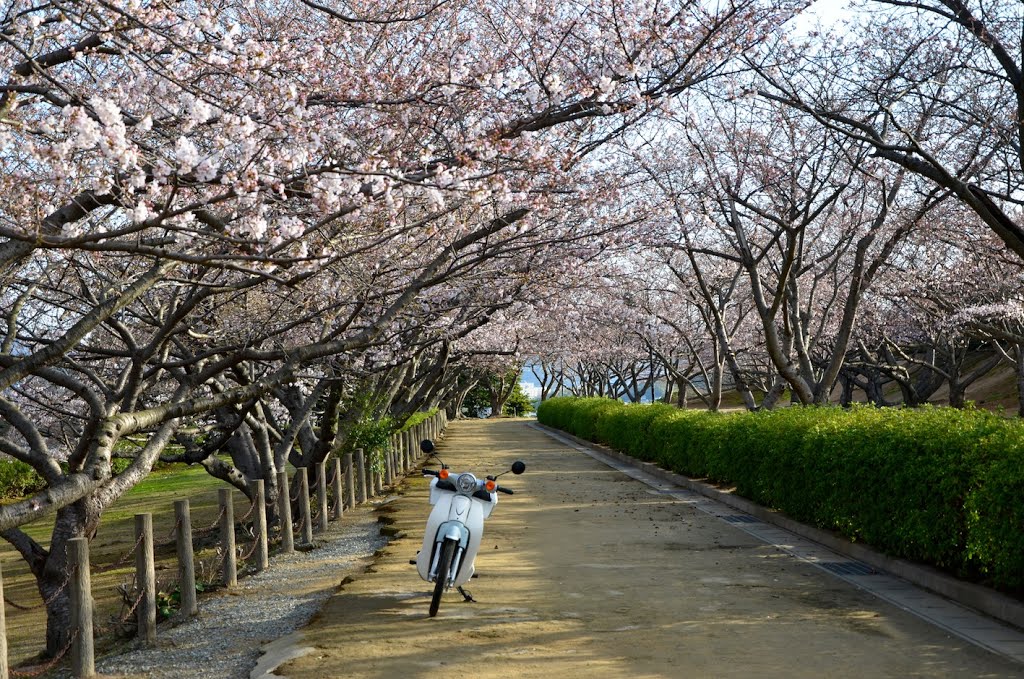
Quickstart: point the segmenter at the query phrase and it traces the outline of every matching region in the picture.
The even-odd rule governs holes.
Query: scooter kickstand
[[[476,601],[468,590],[464,590],[460,585],[457,589],[464,598],[464,602],[469,602],[476,603]]]

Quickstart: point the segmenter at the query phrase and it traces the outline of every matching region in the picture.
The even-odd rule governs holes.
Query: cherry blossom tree
[[[952,194],[983,221],[1016,254],[1024,258],[1024,239],[1019,191],[1024,169],[1024,122],[1020,113],[1024,100],[1024,81],[1019,43],[1023,7],[1013,0],[986,2],[970,0],[873,0],[868,4],[882,11],[845,30],[794,47],[803,53],[793,61],[793,48],[782,44],[773,55],[751,59],[768,81],[761,94],[812,114],[824,128],[871,146],[874,155],[924,178]]]

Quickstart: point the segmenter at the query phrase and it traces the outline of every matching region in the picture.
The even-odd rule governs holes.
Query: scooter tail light
[[[441,469],[438,474],[438,477],[443,480],[448,479],[449,475],[449,471],[446,469]]]
[[[486,487],[487,492],[494,492],[497,486],[497,484],[492,480],[487,480],[485,484],[485,489]]]

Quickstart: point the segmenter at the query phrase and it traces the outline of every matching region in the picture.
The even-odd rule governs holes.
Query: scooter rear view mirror
[[[512,465],[511,469],[512,473],[518,475],[523,473],[526,469],[526,465],[521,461],[515,461]]]
[[[420,448],[422,452],[429,455],[435,450],[434,445],[432,441],[428,439],[423,439],[420,444]]]

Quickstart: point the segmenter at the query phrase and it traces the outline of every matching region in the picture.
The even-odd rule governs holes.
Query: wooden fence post
[[[333,468],[334,470],[332,482],[332,490],[335,501],[335,505],[333,513],[334,520],[340,520],[343,515],[345,499],[343,496],[343,473],[340,459],[336,455],[333,459]]]
[[[152,513],[147,513],[135,514],[135,534],[138,546],[136,548],[136,584],[140,599],[136,609],[137,625],[137,636],[148,646],[153,646],[156,641],[156,609],[155,568],[153,550]]]
[[[364,452],[362,448],[357,448],[355,452],[355,472],[358,483],[356,497],[357,501],[361,504],[366,502],[368,495],[367,488],[366,465]]]
[[[411,470],[411,466],[409,456],[407,432],[404,431],[399,433],[399,440],[403,467],[407,473]]]
[[[372,453],[365,453],[365,475],[364,482],[367,488],[367,498],[368,500],[374,497],[377,493],[375,478],[375,473],[373,467],[373,458]]]
[[[196,592],[194,557],[193,549],[189,499],[175,501],[174,506],[176,525],[176,547],[178,563],[178,575],[180,598],[180,613],[187,617],[195,616],[198,612]]]
[[[327,492],[326,461],[321,461],[316,465],[317,473],[317,498],[319,507],[317,532],[325,532],[328,528],[328,499]]]
[[[310,513],[310,499],[307,469],[304,467],[295,469],[299,480],[299,490],[298,507],[301,526],[300,527],[302,544],[309,545],[312,543],[312,525]]]
[[[372,496],[379,496],[382,494],[383,484],[383,470],[379,471],[374,466],[372,463],[367,466],[370,474],[370,486],[372,489]]]
[[[265,489],[265,481],[257,478],[253,502],[255,503],[254,532],[257,544],[255,553],[256,557],[255,568],[257,572],[267,569],[269,564],[268,534]]]
[[[3,602],[3,595],[2,574],[0,574],[0,679],[9,679],[8,655],[6,629],[5,612]]]
[[[350,509],[356,506],[356,490],[354,464],[354,458],[353,453],[349,452],[345,454],[345,482],[346,506]]]
[[[237,571],[235,541],[234,518],[232,489],[218,489],[219,502],[221,510],[221,546],[224,553],[223,570],[223,584],[227,587],[233,587],[237,585]]]
[[[87,538],[74,538],[68,541],[68,553],[69,567],[74,569],[71,582],[70,621],[70,633],[76,635],[72,644],[71,657],[72,675],[78,679],[88,679],[95,676],[95,660],[93,638],[93,613],[89,559],[89,547]]]
[[[278,513],[281,531],[282,549],[282,553],[289,554],[294,552],[294,536],[292,522],[290,500],[290,490],[288,477],[286,471],[278,472],[278,493],[279,509]]]
[[[395,476],[393,455],[394,447],[394,437],[391,436],[383,455],[384,459],[384,485],[391,487],[393,485]]]

